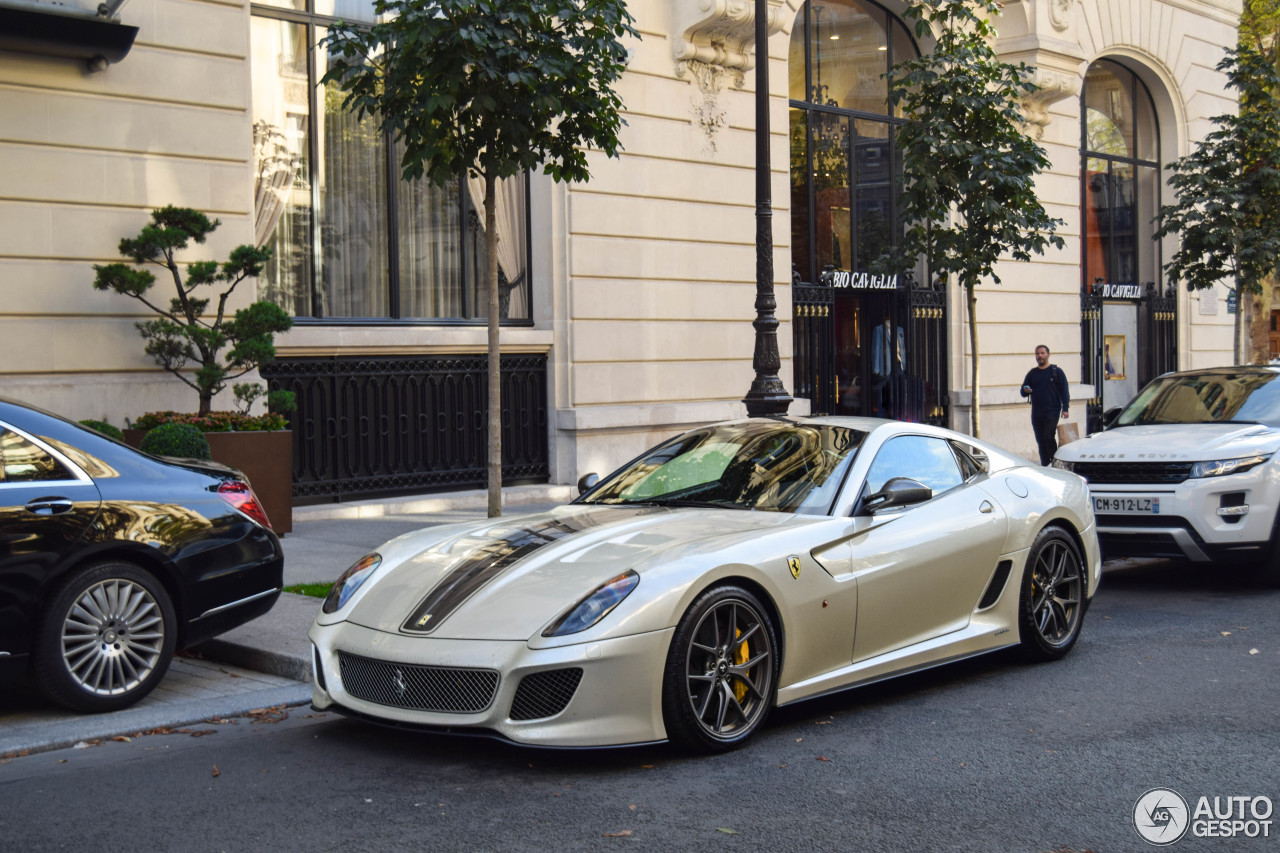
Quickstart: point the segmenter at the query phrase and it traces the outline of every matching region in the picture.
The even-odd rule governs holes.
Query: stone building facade
[[[221,0],[132,0],[109,25],[138,28],[128,55],[112,62],[90,45],[56,49],[24,29],[30,20],[82,13],[36,0],[0,0],[0,393],[72,416],[122,423],[152,409],[192,409],[191,393],[145,357],[132,324],[142,317],[134,301],[92,290],[92,264],[115,261],[118,239],[136,232],[154,206],[199,207],[223,225],[191,258],[218,258],[241,242],[273,246],[273,268],[238,299],[273,298],[296,316],[296,326],[280,337],[271,382],[304,391],[295,425],[296,469],[303,497],[351,497],[464,484],[469,463],[441,462],[475,433],[473,363],[484,350],[476,187],[427,188],[396,181],[394,146],[341,110],[335,93],[317,85],[327,58],[315,44],[335,19],[368,17],[366,0],[282,0],[264,5]],[[755,271],[753,5],[739,0],[638,0],[630,6],[640,33],[619,89],[627,111],[620,158],[592,155],[592,181],[567,187],[535,174],[504,187],[500,263],[504,292],[503,351],[512,358],[512,422],[524,428],[511,476],[568,483],[587,471],[608,471],[660,438],[695,424],[741,415],[752,372]],[[1172,249],[1148,239],[1165,163],[1185,153],[1235,101],[1215,65],[1236,36],[1240,0],[1006,0],[998,25],[1001,56],[1033,65],[1040,90],[1026,105],[1027,126],[1053,161],[1037,188],[1050,214],[1065,221],[1066,249],[1000,268],[1004,284],[980,289],[983,437],[1034,458],[1034,442],[1018,388],[1037,344],[1048,344],[1072,383],[1073,421],[1120,402],[1156,371],[1229,362],[1232,335],[1226,291],[1193,295],[1163,286],[1158,266]],[[769,59],[776,285],[783,381],[796,399],[791,412],[836,411],[930,420],[964,429],[971,400],[963,296],[918,268],[889,281],[870,272],[866,260],[894,231],[893,116],[879,76],[890,62],[931,46],[902,25],[896,0],[771,1]]]

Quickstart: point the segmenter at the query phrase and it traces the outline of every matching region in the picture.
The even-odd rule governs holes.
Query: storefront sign
[[[891,275],[853,272],[844,270],[837,270],[830,273],[832,288],[857,289],[888,289],[892,290],[898,288],[898,278],[897,274]]]
[[[1141,285],[1135,284],[1102,284],[1100,293],[1097,292],[1098,285],[1095,285],[1095,295],[1099,295],[1104,299],[1132,299],[1136,300],[1142,298],[1142,289]]]

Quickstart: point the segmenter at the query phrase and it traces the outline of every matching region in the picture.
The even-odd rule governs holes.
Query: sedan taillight
[[[271,525],[266,513],[249,484],[243,481],[230,480],[222,482],[218,490],[219,496],[233,507],[270,530]]]

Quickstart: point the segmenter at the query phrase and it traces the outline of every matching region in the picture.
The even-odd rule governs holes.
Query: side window
[[[963,478],[966,482],[986,470],[968,451],[953,441],[951,444],[960,466]]]
[[[73,475],[60,463],[48,453],[14,432],[0,428],[0,482],[28,482],[66,480],[74,479]]]
[[[872,464],[867,477],[867,494],[879,492],[888,480],[898,477],[907,477],[918,481],[931,488],[935,495],[961,484],[963,479],[956,457],[948,443],[941,439],[923,436],[900,436],[890,440],[881,448]]]

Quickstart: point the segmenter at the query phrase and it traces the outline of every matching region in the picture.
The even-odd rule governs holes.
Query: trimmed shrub
[[[288,428],[288,420],[283,414],[271,412],[260,415],[250,415],[235,411],[215,411],[203,417],[194,414],[169,411],[148,412],[137,419],[134,424],[135,428],[149,430],[163,424],[174,423],[190,424],[203,432],[260,431],[284,430]]]
[[[166,423],[149,430],[143,438],[140,447],[142,451],[153,455],[208,460],[212,457],[209,443],[201,431],[191,424],[177,423]]]
[[[104,421],[89,419],[79,421],[80,424],[119,441],[123,441],[124,437],[122,431],[116,427]]]

